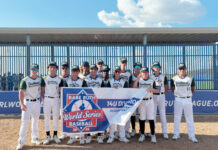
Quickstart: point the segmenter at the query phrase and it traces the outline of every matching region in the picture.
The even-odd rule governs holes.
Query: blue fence
[[[133,64],[135,62],[141,62],[145,66],[150,67],[154,61],[159,61],[162,66],[162,72],[167,75],[168,79],[177,73],[177,65],[181,62],[185,62],[187,66],[187,73],[195,78],[196,82],[196,89],[210,90],[211,89],[218,89],[218,45],[214,44],[182,45],[85,45],[87,44],[79,45],[66,44],[58,45],[49,45],[45,44],[37,45],[13,45],[10,44],[6,45],[0,45],[0,90],[7,91],[18,90],[18,86],[21,79],[25,76],[29,74],[30,63],[38,63],[40,66],[40,75],[43,76],[47,74],[46,65],[52,60],[56,61],[60,65],[62,61],[68,61],[71,65],[81,65],[84,60],[94,63],[101,58],[112,68],[117,65],[119,65],[120,57],[126,57],[128,60],[128,68],[132,70]],[[57,73],[60,74],[60,68]]]

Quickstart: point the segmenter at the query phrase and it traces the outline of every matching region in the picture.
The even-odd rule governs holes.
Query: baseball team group
[[[57,76],[58,65],[52,60],[47,66],[48,75],[42,78],[38,76],[39,70],[39,64],[32,64],[30,68],[30,75],[23,78],[20,84],[19,97],[22,113],[21,120],[21,124],[18,141],[17,150],[23,149],[28,128],[28,123],[31,118],[32,124],[31,142],[37,145],[44,144],[50,144],[51,140],[58,144],[68,136],[62,133],[60,139],[58,136],[58,129],[60,114],[60,92],[62,87],[82,87],[105,88],[144,88],[147,94],[144,97],[138,108],[139,116],[139,142],[143,142],[146,136],[150,138],[152,143],[156,143],[155,129],[157,109],[159,110],[160,117],[163,136],[164,139],[169,139],[167,130],[166,107],[166,102],[165,98],[169,88],[175,95],[174,110],[174,134],[172,139],[176,140],[180,138],[180,124],[183,111],[186,120],[188,131],[188,138],[196,144],[198,141],[195,136],[195,132],[193,116],[192,97],[195,90],[195,83],[194,79],[186,74],[187,66],[183,63],[178,64],[177,73],[170,81],[170,88],[169,86],[167,77],[161,73],[161,64],[157,61],[153,62],[151,68],[143,67],[141,63],[135,63],[133,66],[133,73],[126,68],[127,64],[127,58],[121,58],[119,66],[115,66],[112,71],[113,73],[109,74],[110,70],[109,66],[105,64],[103,60],[98,60],[96,64],[90,64],[86,61],[83,62],[81,66],[75,65],[70,68],[68,62],[61,62],[61,76]],[[111,124],[105,133],[97,133],[97,143],[112,143],[116,140],[127,143],[136,135],[136,113],[133,114],[125,126]],[[70,135],[67,145],[76,142],[78,137],[80,144],[90,144],[94,135],[88,134],[80,134],[78,135]],[[44,118],[44,125],[46,137],[42,143],[39,139],[38,124],[40,113],[40,108],[43,104]],[[51,114],[53,119],[53,138],[51,138],[50,128]],[[146,119],[149,123],[150,127],[150,133],[145,133],[145,125]]]

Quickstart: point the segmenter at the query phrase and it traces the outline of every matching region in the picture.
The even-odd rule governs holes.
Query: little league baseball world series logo
[[[63,130],[66,129],[66,132],[77,133],[83,132],[87,132],[104,131],[107,127],[109,124],[108,120],[105,115],[103,110],[98,106],[97,101],[98,101],[92,89],[84,88],[78,89],[78,88],[74,90],[73,88],[68,92],[67,92],[65,96],[66,104],[64,107],[63,112]]]

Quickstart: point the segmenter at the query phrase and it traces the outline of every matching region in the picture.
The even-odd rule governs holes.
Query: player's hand
[[[27,110],[26,105],[22,104],[21,105],[21,109],[22,111],[26,111]]]
[[[149,93],[151,93],[153,91],[152,88],[148,88],[146,91]]]
[[[139,81],[141,77],[141,75],[140,73],[137,77],[137,81]]]

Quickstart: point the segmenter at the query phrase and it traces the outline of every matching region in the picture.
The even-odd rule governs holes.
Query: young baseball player
[[[61,74],[60,78],[63,79],[64,83],[66,83],[66,81],[69,77],[69,66],[68,62],[65,61],[61,63]],[[62,134],[60,138],[60,140],[65,140],[63,139],[67,136],[64,134]],[[67,86],[65,84],[62,86]]]
[[[98,73],[97,71],[97,73],[98,77],[102,78],[103,76],[103,75],[102,72],[103,74],[102,69],[103,64],[104,66],[104,61],[101,59],[100,58],[97,62]]]
[[[133,88],[133,85],[137,78],[140,73],[140,72],[142,65],[142,64],[138,62],[139,63],[135,63],[133,67],[134,72],[132,76],[132,81],[130,87]],[[136,116],[136,110],[131,117],[130,122],[131,120],[132,131],[130,135],[133,137],[134,135],[135,137],[136,132],[135,128]]]
[[[175,96],[174,111],[174,136],[172,137],[175,141],[176,140],[180,138],[180,127],[181,117],[184,109],[184,113],[187,125],[189,139],[195,143],[199,142],[198,141],[195,136],[195,132],[193,116],[192,100],[192,96],[195,90],[195,82],[193,78],[186,75],[186,66],[184,63],[180,63],[178,67],[178,75],[174,76],[171,81],[171,89]]]
[[[39,77],[38,78],[39,66],[36,64],[32,64],[31,67],[30,72],[30,76],[28,76],[22,79],[20,85],[19,96],[20,104],[22,112],[21,121],[21,126],[19,134],[18,144],[16,149],[18,150],[22,149],[25,142],[25,138],[27,133],[29,119],[32,118],[32,132],[31,139],[32,137],[31,143],[37,144],[38,145],[43,143],[38,139],[38,122],[40,114],[40,97],[42,92],[42,98],[44,98],[44,90],[45,84],[43,79]]]
[[[116,66],[114,69],[114,77],[110,80],[109,85],[109,87],[116,88],[128,88],[128,82],[123,79],[120,77],[121,71],[121,70],[120,66]],[[117,128],[118,128],[119,136],[119,141],[121,141],[127,143],[130,141],[126,138],[125,126],[122,126],[118,125]],[[116,125],[112,124],[113,125],[110,125],[109,138],[107,142],[108,143],[110,144],[111,143],[114,141],[115,135],[114,136]]]
[[[131,85],[132,77],[131,71],[126,69],[127,63],[127,58],[122,58],[120,61],[121,73],[120,75],[123,80],[124,78],[124,81],[127,81],[128,85],[128,87]],[[130,126],[130,119],[126,124],[125,128],[126,136],[127,138],[131,138],[131,136],[129,132]]]
[[[51,139],[50,134],[50,120],[51,112],[52,110],[53,120],[53,130],[54,132],[53,139],[58,145],[60,142],[60,141],[57,135],[58,128],[58,124],[60,112],[60,90],[63,85],[63,80],[56,74],[58,67],[56,63],[56,62],[51,61],[48,65],[47,68],[49,75],[45,77],[44,76],[45,85],[45,89],[44,108],[44,119],[46,134],[46,138],[43,144],[49,144]]]
[[[79,76],[81,79],[85,79],[89,78],[90,73],[89,70],[90,70],[89,67],[89,63],[90,62],[84,61],[81,67]]]
[[[90,76],[86,79],[87,87],[100,88],[102,85],[102,79],[97,76],[97,72],[98,70],[96,65],[94,64],[90,66]],[[103,140],[102,135],[103,134],[99,133],[98,134],[97,140],[99,144],[103,143]],[[87,145],[89,143],[91,143],[92,138],[90,134],[88,134],[86,141]]]
[[[80,71],[79,66],[75,65],[72,68],[71,73],[71,77],[66,80],[67,86],[68,87],[87,87],[87,85],[85,81],[85,80],[80,79],[78,76]],[[70,138],[67,143],[67,144],[71,144],[75,142],[76,142],[76,140],[75,136],[70,136]],[[82,144],[86,143],[84,141],[84,135],[80,135],[80,144],[84,145]]]
[[[151,141],[152,143],[156,143],[155,131],[154,116],[154,106],[153,97],[153,93],[158,93],[159,91],[156,87],[156,85],[154,81],[150,78],[149,77],[149,71],[147,67],[142,67],[140,72],[141,72],[134,84],[134,88],[144,88],[147,92],[147,93],[143,99],[143,101],[139,106],[138,108],[140,116],[139,119],[140,126],[140,130],[141,134],[139,139],[138,140],[139,142],[143,142],[145,139],[144,131],[145,129],[145,121],[148,120],[149,120],[150,127],[151,133]]]
[[[161,66],[159,62],[155,61],[152,66],[153,74],[151,77],[155,82],[156,83],[156,87],[159,89],[159,93],[154,93],[153,99],[154,101],[154,108],[155,124],[156,122],[157,106],[160,114],[161,123],[162,127],[162,131],[164,139],[168,139],[167,128],[166,111],[165,95],[167,94],[168,90],[168,82],[167,77],[160,72],[161,70]]]

